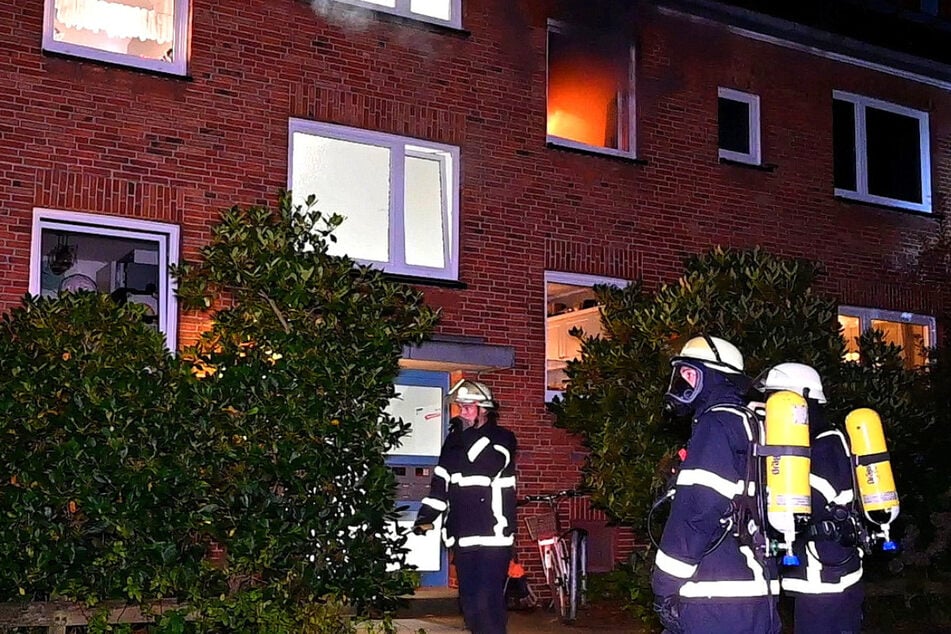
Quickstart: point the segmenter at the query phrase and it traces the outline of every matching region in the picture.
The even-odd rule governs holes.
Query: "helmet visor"
[[[674,361],[670,382],[665,396],[674,402],[686,405],[692,403],[703,389],[703,372],[701,366],[682,360]]]

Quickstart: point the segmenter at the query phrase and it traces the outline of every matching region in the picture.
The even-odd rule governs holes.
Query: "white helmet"
[[[483,383],[466,379],[463,379],[454,385],[449,392],[449,399],[453,402],[461,404],[476,403],[480,408],[487,409],[494,409],[496,406],[491,390]]]
[[[741,374],[744,369],[744,362],[742,354],[737,347],[722,338],[704,335],[691,338],[683,347],[677,359],[696,359],[702,361],[707,366],[728,374]]]
[[[827,402],[819,374],[815,369],[810,366],[800,363],[788,362],[779,364],[769,369],[763,378],[757,382],[757,387],[764,391],[772,391],[787,390],[795,392],[806,398],[811,398],[822,404]]]

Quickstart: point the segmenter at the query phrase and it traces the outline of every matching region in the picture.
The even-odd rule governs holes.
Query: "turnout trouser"
[[[459,583],[459,591],[460,601],[466,625],[473,634],[505,634],[507,618],[504,590],[511,553],[511,547],[491,547],[483,546],[462,548],[458,547],[454,548],[454,562]]]

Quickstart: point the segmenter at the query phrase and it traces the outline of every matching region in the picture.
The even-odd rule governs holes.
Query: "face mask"
[[[673,415],[679,417],[687,417],[692,415],[696,408],[695,401],[703,389],[703,372],[701,366],[692,364],[685,361],[676,361],[673,365],[673,369],[669,386],[664,396],[665,408]]]

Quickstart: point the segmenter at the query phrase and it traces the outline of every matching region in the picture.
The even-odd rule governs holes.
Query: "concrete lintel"
[[[404,346],[400,367],[408,369],[447,371],[463,371],[478,372],[507,369],[514,366],[515,358],[514,347],[509,346],[485,344],[479,341],[453,340],[440,339],[427,341],[418,346]]]

